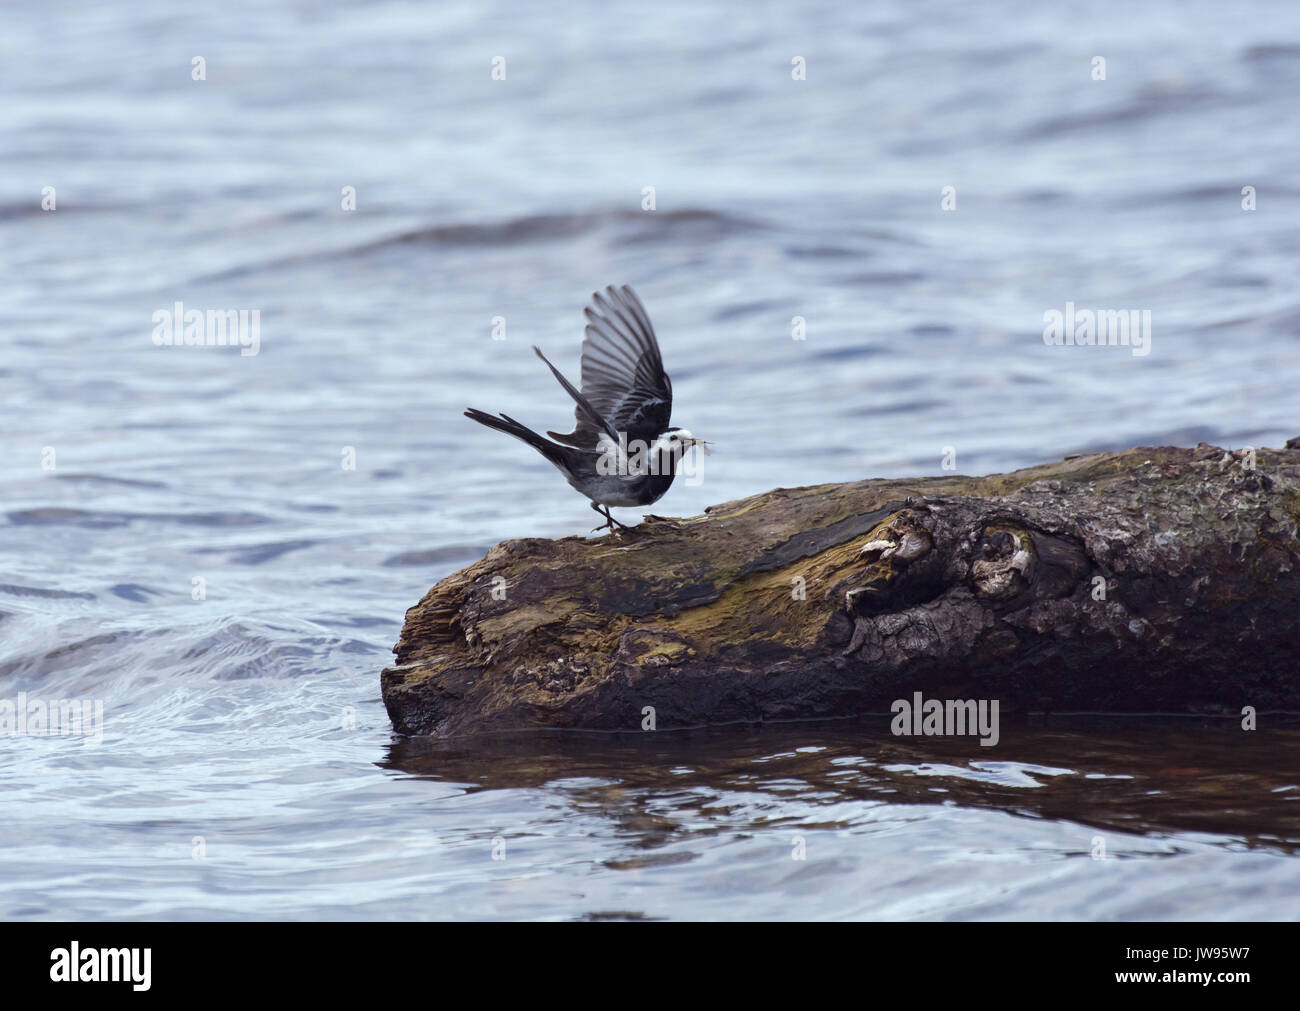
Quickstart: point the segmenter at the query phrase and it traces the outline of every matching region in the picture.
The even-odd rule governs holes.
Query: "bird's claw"
[[[631,528],[614,519],[607,508],[603,508],[596,503],[592,501],[591,508],[606,519],[606,523],[595,528],[592,528],[592,532],[606,530],[610,530],[616,527],[621,531],[629,531]]]

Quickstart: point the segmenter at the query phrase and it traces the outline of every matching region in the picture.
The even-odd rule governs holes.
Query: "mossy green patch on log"
[[[396,729],[405,733],[445,735],[524,727],[637,730],[649,706],[660,729],[701,724],[839,716],[879,710],[916,690],[1002,700],[1003,708],[1208,711],[1300,706],[1300,448],[1230,452],[1203,444],[1193,449],[1154,447],[1080,456],[1003,475],[862,481],[773,491],[716,506],[688,520],[649,517],[631,531],[597,538],[529,539],[500,543],[478,562],[440,581],[407,614],[393,665],[382,674],[383,697]]]

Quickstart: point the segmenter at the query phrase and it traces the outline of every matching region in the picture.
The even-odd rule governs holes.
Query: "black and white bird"
[[[595,293],[584,312],[587,322],[581,355],[581,391],[575,388],[535,345],[534,350],[575,402],[576,427],[569,435],[548,431],[551,441],[504,414],[492,415],[470,408],[464,415],[488,427],[512,435],[531,446],[559,469],[571,486],[592,501],[590,506],[607,519],[597,530],[628,527],[611,517],[610,507],[640,507],[656,502],[670,488],[684,454],[697,445],[707,454],[707,445],[683,429],[670,427],[672,388],[648,314],[632,289],[627,285]]]

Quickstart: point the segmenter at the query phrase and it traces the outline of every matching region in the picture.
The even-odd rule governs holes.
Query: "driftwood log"
[[[650,516],[634,529],[597,538],[529,539],[500,543],[478,562],[442,580],[408,611],[393,665],[382,674],[383,697],[395,727],[403,733],[448,735],[522,727],[638,730],[652,708],[657,729],[705,724],[841,716],[888,711],[891,701],[920,691],[931,697],[999,699],[1003,710],[1216,712],[1300,707],[1300,438],[1281,450],[1151,447],[1083,456],[1003,475],[862,481],[773,491],[712,507],[688,520]]]

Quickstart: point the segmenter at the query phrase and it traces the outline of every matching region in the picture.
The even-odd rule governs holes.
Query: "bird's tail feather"
[[[509,416],[503,415],[492,415],[469,407],[464,413],[465,416],[487,427],[514,436],[536,449],[552,463],[564,464],[566,455],[566,449],[553,443]]]

